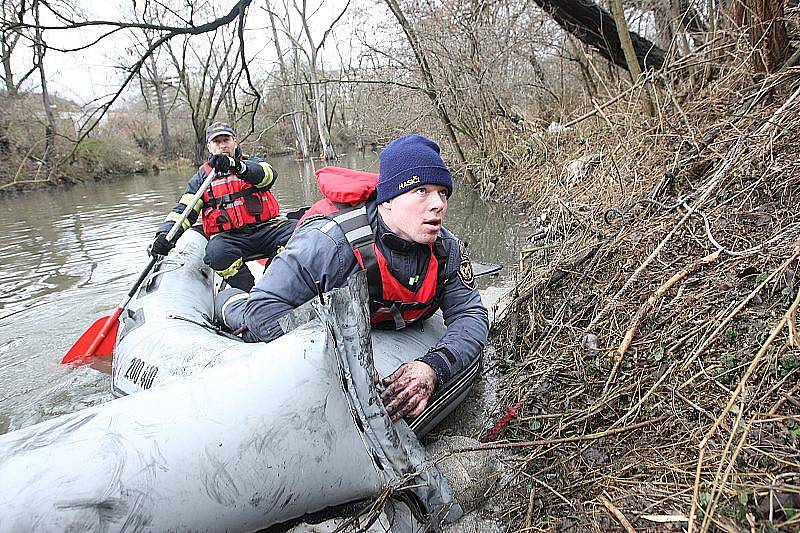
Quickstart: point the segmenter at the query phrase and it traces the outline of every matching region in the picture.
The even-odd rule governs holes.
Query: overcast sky
[[[108,93],[116,74],[113,68],[113,57],[120,42],[120,38],[113,38],[106,44],[99,44],[83,51],[65,54],[52,49],[48,50],[45,56],[45,63],[49,92],[82,104]],[[100,33],[90,29],[46,32],[44,36],[46,44],[58,48],[73,48],[90,42]],[[119,20],[119,7],[116,0],[105,1],[91,0],[77,2],[87,15],[96,19]],[[20,56],[21,62],[16,63],[18,71],[29,64],[30,55]],[[39,89],[39,77],[33,77],[31,84],[35,90]],[[48,24],[55,24],[53,20],[42,20]]]
[[[83,104],[106,97],[116,91],[122,78],[121,72],[113,67],[122,60],[131,64],[136,58],[125,53],[131,42],[130,37],[121,32],[85,50],[69,53],[63,53],[50,49],[45,57],[48,87],[51,93]],[[248,54],[258,53],[257,63],[263,68],[274,63],[275,57],[272,46],[268,42],[271,38],[271,32],[268,28],[268,19],[259,2],[255,0],[249,9],[247,40]],[[77,3],[87,19],[121,21],[123,10],[128,10],[132,0],[78,0]],[[92,41],[102,32],[92,29],[50,31],[45,33],[45,39],[49,46],[61,48],[74,48]],[[310,0],[309,7],[316,2],[320,7],[311,19],[311,27],[316,39],[321,38],[322,33],[346,4],[346,0]],[[15,65],[18,72],[29,65],[30,57],[20,54]],[[227,11],[235,0],[218,0],[217,5],[220,12]],[[38,76],[28,82],[27,89],[39,90]],[[337,26],[339,33],[347,33],[347,16]],[[328,49],[331,60],[337,55],[332,42]]]

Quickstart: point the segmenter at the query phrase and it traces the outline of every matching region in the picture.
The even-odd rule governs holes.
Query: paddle
[[[106,357],[112,355],[119,325],[119,317],[150,272],[157,261],[157,256],[151,256],[150,260],[127,295],[117,307],[112,315],[100,318],[87,329],[62,359],[61,364],[81,364],[93,357]],[[172,241],[180,228],[216,175],[216,172],[212,170],[181,214],[166,236],[167,240]]]

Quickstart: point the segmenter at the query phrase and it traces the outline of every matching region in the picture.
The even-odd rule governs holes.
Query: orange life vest
[[[242,227],[274,218],[279,214],[279,205],[273,194],[269,190],[260,189],[241,179],[235,174],[221,176],[217,175],[203,195],[202,220],[203,230],[209,236],[220,232]],[[207,175],[213,170],[209,164],[205,163],[202,167]]]
[[[376,328],[400,329],[412,323],[429,318],[439,307],[444,290],[447,253],[439,237],[434,244],[429,246],[431,253],[422,283],[416,291],[409,290],[398,281],[390,271],[386,259],[375,242],[375,233],[369,223],[367,212],[367,203],[373,201],[378,174],[337,167],[323,167],[316,172],[319,189],[325,197],[311,206],[303,216],[298,226],[308,217],[321,216],[336,222],[342,229],[361,267],[366,270],[370,297],[371,322]]]

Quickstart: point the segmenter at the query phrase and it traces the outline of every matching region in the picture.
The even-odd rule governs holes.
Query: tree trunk
[[[410,23],[409,23],[396,0],[385,0],[404,32],[414,52],[425,86],[425,92],[431,100],[460,163],[464,170],[466,183],[470,185],[477,185],[477,180],[467,164],[465,155],[457,138],[454,126],[439,94],[436,86],[424,52]]]
[[[641,76],[641,72],[625,18],[622,0],[611,0],[611,4],[620,42],[622,47],[631,77],[634,84],[638,82]],[[653,105],[649,95],[649,91],[646,84],[642,92],[642,103],[645,111],[650,118],[654,116]]]
[[[665,50],[669,50],[672,45],[673,40],[675,36],[673,27],[671,21],[673,11],[671,5],[674,0],[668,0],[653,6],[652,11],[653,19],[656,30],[657,44]]]
[[[733,19],[740,28],[749,32],[751,44],[756,52],[752,55],[755,71],[765,73],[774,72],[783,65],[787,58],[788,46],[783,7],[783,0],[736,0],[733,4]]]
[[[312,92],[314,109],[315,110],[317,131],[324,160],[331,161],[335,159],[336,155],[330,139],[326,108],[320,94],[320,89],[317,71],[317,48],[311,34],[305,11],[305,3],[303,3],[303,10],[298,9],[309,46],[311,51],[309,57],[309,74]]]
[[[52,171],[55,154],[56,123],[48,90],[44,65],[44,55],[46,51],[46,46],[43,40],[43,31],[40,26],[39,19],[39,4],[38,0],[34,0],[34,11],[36,28],[34,42],[34,57],[39,69],[44,112],[46,120],[45,127],[45,150],[42,158],[51,177],[55,181],[55,175]]]
[[[585,57],[586,55],[575,40],[571,33],[568,37],[569,44],[575,58],[579,65],[580,71],[586,86],[589,100],[590,99],[599,93],[598,89],[587,64],[588,59]]]
[[[7,48],[4,39],[1,54],[2,54],[3,78],[5,88],[9,96],[14,96],[18,93],[14,82],[14,73],[11,64],[11,53],[10,48]]]
[[[690,49],[686,33],[682,29],[687,28],[684,12],[680,0],[670,0],[671,23],[673,26],[673,34],[676,38],[676,45],[679,55],[686,55],[689,53]]]
[[[299,156],[304,159],[308,157],[309,153],[308,141],[307,141],[300,117],[302,110],[297,107],[298,99],[294,100],[294,106],[289,95],[289,91],[288,87],[289,83],[288,69],[283,58],[283,54],[279,40],[273,12],[268,2],[267,9],[270,20],[279,66],[282,86],[280,92],[285,108],[289,110],[290,114],[290,119],[295,139],[295,145]],[[296,85],[294,91],[298,91]]]
[[[173,155],[172,151],[171,140],[168,124],[166,109],[166,100],[164,92],[164,83],[159,74],[157,68],[155,61],[151,54],[150,60],[152,72],[152,80],[156,97],[157,109],[160,125],[160,131],[162,142],[162,152],[165,157],[169,157]]]
[[[303,76],[300,69],[301,61],[298,46],[294,45],[293,51],[294,85],[293,90],[294,108],[303,111],[298,117],[299,125],[307,142],[307,155],[311,154],[313,138],[311,123],[312,117],[310,100],[304,86],[300,82]]]
[[[160,124],[160,130],[162,141],[163,155],[167,157],[172,157],[173,153],[166,110],[166,104],[163,92],[163,86],[161,89],[156,91],[157,107]]]
[[[24,8],[16,5],[8,0],[1,0],[0,11],[3,22],[0,32],[0,62],[2,62],[3,72],[3,84],[9,96],[15,96],[18,92],[19,85],[15,81],[15,74],[13,70],[11,61],[13,53],[20,39],[20,33],[11,30],[9,26],[20,20],[24,12]]]
[[[320,96],[318,80],[316,73],[315,68],[311,67],[311,84],[313,98],[315,109],[317,132],[319,137],[322,156],[327,162],[335,159],[335,152],[327,132],[328,131],[327,120],[327,115]]]
[[[595,3],[589,0],[534,0],[540,7],[550,14],[560,26],[586,44],[594,48],[604,57],[615,64],[627,70],[628,66],[614,19],[610,13]],[[665,61],[665,51],[652,42],[633,32],[629,32],[630,37],[640,70],[661,69]]]

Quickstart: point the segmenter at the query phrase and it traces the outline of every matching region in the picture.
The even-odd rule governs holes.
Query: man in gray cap
[[[203,260],[231,286],[248,292],[254,286],[254,278],[245,263],[248,258],[256,256],[272,257],[285,245],[296,225],[279,215],[279,204],[270,190],[278,174],[268,163],[243,157],[234,130],[227,122],[215,122],[206,128],[206,138],[209,155],[208,161],[201,166],[190,180],[182,197],[158,228],[151,250],[151,254],[166,255],[174,247],[174,243],[182,232],[192,226],[201,214],[204,233],[210,237]],[[213,168],[216,175],[172,242],[165,239],[168,233]]]

